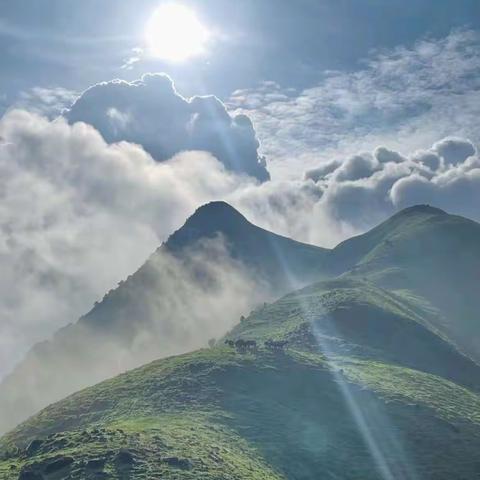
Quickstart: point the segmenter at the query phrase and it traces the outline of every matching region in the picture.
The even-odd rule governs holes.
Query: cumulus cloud
[[[322,164],[315,168],[306,171],[304,175],[304,179],[310,179],[316,182],[336,170],[343,162],[339,159],[333,159]]]
[[[391,196],[392,202],[395,208],[401,208],[418,203],[428,203],[439,207],[451,212],[460,214],[480,221],[479,209],[480,201],[480,163],[475,167],[470,169],[460,168],[451,169],[429,180],[415,174],[401,179],[392,187]]]
[[[164,74],[149,74],[143,76],[140,80],[129,82],[118,80],[97,84],[86,90],[75,102],[65,116],[70,123],[82,121],[94,126],[109,143],[124,141],[140,144],[158,161],[163,161],[182,151],[191,150],[203,150],[211,153],[229,170],[254,177],[261,182],[270,179],[266,166],[265,159],[258,154],[259,144],[252,123],[248,117],[242,114],[231,116],[219,99],[213,96],[195,97],[186,100],[175,90],[172,80]]]
[[[370,177],[373,172],[377,169],[377,163],[371,155],[367,154],[360,154],[348,158],[333,172],[337,181],[345,181],[349,180],[352,181]]]
[[[318,176],[314,179],[321,187],[323,192],[318,204],[329,215],[339,222],[346,223],[354,229],[363,230],[371,227],[399,209],[417,204],[431,204],[451,212],[463,215],[480,221],[479,201],[480,183],[480,161],[476,153],[476,149],[472,142],[466,139],[448,137],[433,144],[431,148],[426,150],[418,150],[406,157],[397,152],[381,147],[375,149],[372,156],[365,155],[352,157],[332,171],[329,168],[322,178]],[[379,155],[384,157],[379,161]]]
[[[434,151],[430,150],[416,150],[412,156],[412,160],[428,168],[432,171],[436,171],[440,169],[442,165],[442,160],[438,153]]]
[[[456,137],[449,137],[433,144],[432,150],[442,157],[447,165],[454,165],[462,163],[469,157],[475,155],[476,150],[471,141]]]
[[[405,161],[405,157],[404,157],[399,153],[395,151],[389,149],[385,147],[379,146],[381,147],[377,147],[373,153],[374,158],[380,163],[387,163],[392,162],[397,163],[401,163]]]

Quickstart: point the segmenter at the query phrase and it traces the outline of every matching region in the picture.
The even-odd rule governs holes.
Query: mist
[[[138,272],[128,278],[76,323],[64,327],[49,340],[36,345],[28,354],[26,359],[3,381],[0,403],[0,431],[4,432],[34,412],[82,388],[159,358],[207,347],[209,340],[220,338],[258,303],[272,297],[267,286],[242,264],[231,258],[223,237],[198,242],[180,257],[173,256],[161,246]]]

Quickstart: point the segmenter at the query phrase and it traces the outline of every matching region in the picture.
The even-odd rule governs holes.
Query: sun
[[[206,44],[210,36],[208,29],[202,24],[192,10],[180,4],[163,4],[153,14],[147,24],[145,32],[145,37],[149,52],[153,56],[165,60],[175,62],[180,62],[205,52],[206,48]]]

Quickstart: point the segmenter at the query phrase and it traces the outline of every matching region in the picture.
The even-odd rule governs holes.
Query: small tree
[[[214,347],[216,343],[216,339],[214,338],[210,338],[212,339],[208,340],[208,344],[209,348],[213,348]]]

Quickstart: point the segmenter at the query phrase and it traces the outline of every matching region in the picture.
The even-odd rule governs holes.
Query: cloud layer
[[[326,162],[334,156],[349,157],[360,151],[371,151],[380,144],[394,150],[409,152],[432,144],[440,138],[454,135],[470,139],[477,144],[480,140],[476,122],[480,114],[480,35],[477,31],[462,30],[453,32],[445,38],[427,38],[409,47],[400,47],[374,54],[363,63],[363,68],[352,72],[335,71],[325,72],[317,85],[301,91],[266,82],[257,88],[235,92],[227,103],[230,111],[247,113],[254,121],[263,151],[269,159],[269,168],[273,176],[285,178],[298,172],[300,163],[306,169],[313,168],[315,164]]]
[[[227,169],[237,173],[249,175],[262,182],[270,178],[264,158],[258,155],[259,144],[252,123],[248,117],[242,114],[231,117],[219,99],[213,96],[197,97],[187,100],[177,93],[170,78],[162,74],[149,74],[134,82],[116,80],[95,85],[84,92],[65,115],[70,123],[81,121],[94,126],[109,143],[124,141],[140,144],[158,161],[163,161],[182,151],[191,150],[203,150],[209,152],[219,160]]]
[[[409,157],[403,157],[399,152],[389,151],[385,156],[385,149],[377,149],[370,155],[352,157],[335,170],[317,181],[323,183],[325,190],[323,201],[330,214],[340,221],[349,223],[355,227],[361,229],[370,224],[373,218],[378,221],[402,208],[421,203],[431,204],[451,212],[480,220],[480,214],[477,207],[480,203],[480,162],[473,144],[468,140],[450,137],[436,143],[428,150],[413,152]],[[361,178],[352,178],[352,174],[345,180],[344,169],[352,164],[352,159],[361,165],[370,165],[370,170],[364,168]],[[390,157],[389,161],[379,161],[379,157]],[[352,166],[349,171],[357,172]],[[358,158],[363,158],[363,164]]]
[[[332,246],[349,236],[363,232],[381,222],[400,209],[417,204],[430,204],[456,214],[480,221],[480,161],[475,145],[469,140],[457,137],[446,137],[426,149],[413,151],[407,155],[381,146],[370,152],[360,153],[344,158],[336,158],[306,172],[303,181],[295,180],[270,183],[253,187],[244,186],[232,195],[234,203],[247,213],[249,217],[262,226],[306,242],[327,246]]]

